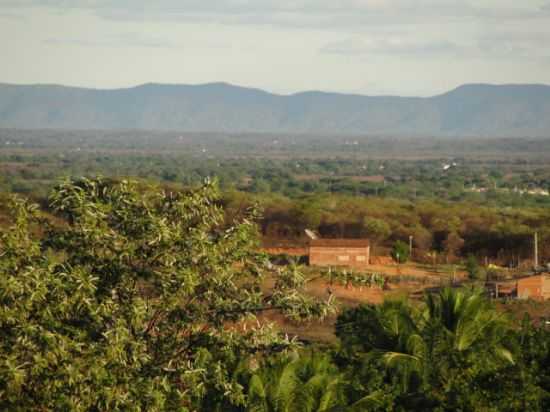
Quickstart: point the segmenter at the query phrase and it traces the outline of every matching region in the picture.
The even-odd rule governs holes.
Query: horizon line
[[[259,87],[245,86],[224,81],[213,81],[204,83],[171,83],[149,82],[139,84],[131,86],[107,88],[103,87],[92,87],[67,85],[59,83],[14,83],[0,82],[0,86],[19,87],[51,87],[68,88],[92,91],[120,91],[136,89],[149,86],[172,87],[193,87],[222,86],[259,92],[279,97],[289,97],[313,93],[363,97],[385,97],[408,98],[416,98],[421,99],[437,97],[450,93],[464,87],[478,86],[493,87],[550,87],[550,84],[540,83],[486,83],[480,82],[464,83],[440,93],[424,96],[389,94],[366,94],[354,92],[347,92],[316,90],[306,90],[290,93],[279,93],[270,91]]]

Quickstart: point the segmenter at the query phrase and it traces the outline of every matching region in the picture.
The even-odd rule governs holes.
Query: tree
[[[524,403],[526,410],[538,410],[536,401],[527,371],[518,361],[518,348],[515,343],[514,332],[507,321],[478,290],[454,289],[447,288],[434,295],[426,295],[424,307],[417,308],[405,302],[385,302],[380,306],[367,305],[345,311],[337,320],[336,331],[342,345],[344,358],[351,359],[358,357],[356,364],[376,366],[371,360],[377,359],[386,370],[383,383],[378,383],[378,390],[387,393],[393,392],[395,407],[402,405],[407,410],[494,410],[518,410],[510,407],[511,396],[502,393],[500,388],[512,379],[523,390],[516,392],[514,402]]]
[[[459,236],[457,232],[451,231],[447,236],[443,243],[447,261],[452,258],[455,257],[458,252],[464,245],[464,240]]]
[[[409,258],[409,245],[402,241],[398,240],[399,241],[396,241],[392,249],[391,254],[391,255],[395,262],[400,263],[406,263]]]
[[[422,255],[429,251],[432,246],[433,239],[431,233],[425,228],[420,225],[416,225],[410,229],[409,232],[413,237],[414,241],[414,248],[418,256]]]
[[[336,325],[336,334],[341,344],[340,358],[350,366],[348,374],[351,385],[350,399],[355,400],[364,397],[383,401],[379,408],[372,407],[368,410],[399,410],[400,403],[404,402],[408,410],[431,410],[432,405],[427,398],[428,392],[423,395],[425,347],[422,340],[418,322],[421,314],[405,301],[386,300],[380,305],[363,305],[353,309],[346,310],[338,317]]]
[[[474,280],[479,280],[486,276],[485,270],[479,265],[477,258],[474,255],[470,254],[466,261],[465,266],[469,279]]]
[[[527,313],[526,313],[521,323],[521,327],[519,333],[519,344],[522,349],[521,354],[523,362],[529,369],[533,377],[537,387],[540,388],[535,395],[541,398],[541,405],[540,409],[545,411],[550,409],[550,332],[546,326],[534,327],[532,320]]]
[[[293,344],[287,338],[281,337],[269,326],[248,327],[243,323],[262,311],[277,310],[296,320],[326,315],[331,309],[330,302],[319,302],[300,293],[305,279],[297,272],[274,271],[275,285],[269,293],[260,287],[266,273],[265,257],[255,252],[257,244],[256,211],[252,208],[242,219],[223,225],[223,211],[218,205],[219,193],[215,183],[207,182],[199,189],[184,193],[177,193],[128,181],[112,181],[98,178],[63,182],[51,195],[51,208],[65,223],[54,226],[45,222],[37,207],[16,197],[12,202],[15,224],[0,236],[0,405],[0,409],[15,411],[54,410],[86,411],[90,410],[179,411],[200,409],[206,400],[221,399],[231,405],[244,405],[246,397],[242,386],[233,376],[242,360],[252,354],[276,352]]]
[[[250,191],[254,193],[268,193],[271,191],[271,187],[270,182],[266,180],[261,178],[257,178],[253,180],[253,181],[250,188]]]
[[[316,412],[324,412],[333,411],[338,407],[343,407],[347,403],[343,391],[343,380],[336,366],[332,364],[327,355],[311,352],[295,358],[287,356],[268,359],[264,365],[256,371],[250,379],[247,410],[257,412],[289,412],[293,411]]]
[[[321,222],[322,216],[321,206],[312,199],[308,199],[303,201],[297,202],[295,204],[289,212],[293,225],[300,228],[301,230],[306,229],[317,230]]]
[[[390,236],[391,232],[391,227],[383,220],[367,216],[363,218],[362,225],[362,235],[367,236],[371,240],[373,245],[373,249],[372,253],[374,254],[374,246],[385,240]]]

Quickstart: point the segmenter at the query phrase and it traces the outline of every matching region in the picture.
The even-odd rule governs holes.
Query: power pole
[[[409,256],[412,261],[412,256],[413,240],[413,236],[411,235],[409,235]]]
[[[534,234],[534,263],[535,269],[538,268],[538,234],[536,231]]]

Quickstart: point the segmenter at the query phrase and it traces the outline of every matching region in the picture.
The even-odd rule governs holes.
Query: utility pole
[[[536,231],[534,234],[534,263],[535,269],[538,268],[539,264],[538,259],[538,234]]]
[[[413,240],[413,236],[411,235],[409,235],[409,257],[412,261],[412,254]]]

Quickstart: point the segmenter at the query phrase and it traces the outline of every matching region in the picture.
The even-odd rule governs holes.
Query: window
[[[337,257],[338,261],[347,261],[345,262],[349,261],[349,256],[345,255],[340,255]]]

